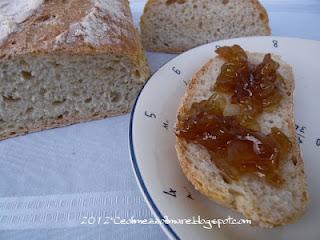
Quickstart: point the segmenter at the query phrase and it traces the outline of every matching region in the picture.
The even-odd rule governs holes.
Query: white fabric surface
[[[143,199],[136,182],[132,170],[128,150],[128,133],[129,115],[76,125],[68,127],[41,132],[0,142],[0,239],[116,239],[167,239],[158,225],[101,225],[97,224],[89,225],[81,225],[82,217],[92,215],[97,216],[116,216],[126,218],[134,217],[143,219],[152,217]],[[262,0],[269,13],[273,35],[280,36],[296,37],[320,40],[320,0]],[[148,53],[148,58],[153,72],[175,55]],[[146,0],[133,0],[131,3],[134,19],[137,24]]]

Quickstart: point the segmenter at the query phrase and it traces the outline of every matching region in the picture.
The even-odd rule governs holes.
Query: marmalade
[[[270,53],[265,55],[262,63],[255,65],[249,63],[247,55],[243,49],[237,45],[230,47],[221,47],[215,51],[226,61],[221,67],[221,71],[213,88],[215,93],[207,100],[192,104],[191,108],[186,116],[178,116],[178,122],[176,135],[190,142],[202,145],[210,152],[212,160],[219,169],[227,182],[239,180],[242,175],[252,174],[265,179],[269,183],[278,188],[283,182],[280,170],[283,163],[288,157],[288,155],[291,150],[291,143],[286,135],[282,133],[280,129],[273,127],[268,135],[259,132],[260,128],[258,121],[259,116],[264,112],[271,112],[277,109],[284,95],[279,86],[283,83],[283,78],[276,72],[280,65],[271,59]],[[227,102],[225,95],[229,95],[231,104],[236,104],[240,110],[235,114],[231,116],[225,116],[224,112]]]

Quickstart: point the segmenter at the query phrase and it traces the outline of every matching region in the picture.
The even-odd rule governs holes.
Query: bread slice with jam
[[[265,109],[255,116],[258,127],[244,124],[237,120],[239,115],[239,105],[232,102],[230,95],[217,91],[216,83],[222,72],[227,59],[219,55],[212,59],[199,70],[190,82],[183,98],[177,114],[176,150],[181,167],[184,174],[197,190],[212,200],[224,206],[235,210],[251,220],[256,224],[262,227],[274,227],[283,225],[293,222],[303,215],[309,198],[306,184],[303,161],[301,155],[295,132],[295,124],[293,106],[294,77],[291,67],[278,56],[271,54],[272,61],[277,63],[276,74],[282,78],[276,83],[276,88],[281,94],[281,98],[272,109]],[[201,122],[205,115],[209,121],[213,117],[208,112],[197,115],[198,119],[194,120],[193,133],[203,137],[200,140],[193,136],[190,125],[186,128],[184,123],[192,118],[192,109],[211,98],[216,94],[220,96],[209,104],[220,105],[222,96],[224,104],[222,114],[217,117],[226,118],[231,116],[241,130],[246,129],[250,133],[244,136],[261,136],[272,141],[275,136],[270,133],[276,129],[282,133],[290,143],[285,156],[277,165],[270,168],[268,172],[259,171],[262,165],[258,163],[251,170],[249,162],[255,158],[245,157],[248,152],[257,151],[257,149],[247,149],[240,144],[238,149],[230,150],[231,141],[225,142],[223,147],[227,148],[218,161],[212,158],[220,154],[212,154],[212,149],[208,148],[203,136],[207,138],[218,138],[209,131],[219,130],[213,128],[208,120],[206,127],[200,128]],[[250,67],[259,65],[265,58],[265,54],[259,53],[246,53]],[[275,153],[283,151],[284,145],[279,144],[278,149],[274,148]],[[247,167],[249,171],[240,171],[236,166]],[[277,182],[272,180],[275,173],[281,181]],[[260,146],[252,140],[252,148]],[[236,172],[236,179],[231,173],[230,169]],[[248,137],[246,143],[250,143],[250,138]],[[225,131],[229,126],[224,126]],[[184,130],[185,135],[181,134]],[[242,161],[240,165],[238,161]]]

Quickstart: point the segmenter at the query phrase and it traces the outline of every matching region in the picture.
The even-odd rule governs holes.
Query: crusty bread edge
[[[176,137],[176,146],[175,146],[177,154],[182,171],[187,178],[198,191],[206,196],[210,199],[224,206],[232,209],[238,212],[240,212],[237,208],[232,201],[227,201],[226,197],[218,191],[211,191],[203,185],[196,175],[194,175],[189,165],[189,160],[186,153],[187,151],[187,141],[183,139]],[[289,83],[290,95],[290,106],[288,106],[290,114],[289,118],[292,120],[288,122],[291,137],[290,140],[293,144],[293,156],[295,156],[297,161],[297,166],[302,170],[300,174],[304,175],[304,171],[303,162],[299,145],[295,136],[295,121],[293,107],[294,78],[291,66],[287,64],[290,69],[289,73],[290,73],[289,79],[287,79]],[[184,96],[182,97],[177,115],[182,115],[187,114],[188,108],[185,104],[186,102],[190,102],[192,98],[196,88],[201,78],[207,71],[211,64],[214,64],[214,59],[210,59],[193,77],[188,86]],[[286,224],[294,222],[302,216],[305,211],[304,207],[299,211],[285,219],[280,222],[275,223],[273,222],[263,222],[253,223],[253,225],[258,225],[262,227],[275,227],[282,226]],[[248,212],[241,212],[244,216],[250,219],[254,213]],[[308,195],[304,197],[306,198],[305,205],[310,200]],[[304,182],[305,180],[305,176],[303,176]]]
[[[260,0],[250,0],[251,3],[256,6],[256,7],[260,12],[260,17],[262,21],[266,31],[265,30],[265,35],[271,35],[271,29],[269,25],[269,18],[266,10],[263,6],[259,1]],[[172,54],[178,54],[183,52],[189,50],[189,48],[163,48],[149,47],[144,49],[148,50],[146,51],[157,52],[162,52]],[[148,11],[150,9],[155,5],[158,4],[157,0],[148,0],[144,8],[143,14],[140,18],[140,29],[144,28],[145,23],[144,22],[144,16]]]
[[[3,140],[19,136],[22,136],[27,134],[55,128],[63,127],[71,125],[80,123],[85,122],[102,119],[109,117],[112,117],[127,113],[128,113],[129,109],[124,110],[116,112],[102,113],[97,114],[99,115],[91,115],[72,117],[64,117],[60,119],[51,119],[39,121],[37,121],[27,127],[25,127],[21,129],[17,129],[14,134],[9,134],[11,133],[5,134],[0,136],[0,141]]]
[[[229,207],[234,209],[234,206],[226,203],[223,195],[219,194],[219,192],[214,192],[210,191],[204,186],[202,184],[192,172],[189,167],[189,163],[186,152],[187,150],[187,141],[183,139],[176,137],[176,150],[182,171],[190,182],[194,185],[196,190],[197,190],[206,196],[224,206]],[[211,58],[195,75],[192,79],[188,85],[186,92],[181,101],[177,115],[185,115],[188,111],[188,109],[184,103],[186,102],[190,102],[193,96],[194,90],[199,83],[200,78],[204,75],[210,66],[215,61]]]

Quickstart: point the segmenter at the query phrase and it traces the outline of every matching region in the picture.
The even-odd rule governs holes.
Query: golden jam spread
[[[279,86],[284,79],[276,72],[280,65],[272,60],[270,54],[266,54],[261,64],[255,65],[249,63],[248,58],[244,50],[238,44],[231,47],[223,47],[215,50],[225,61],[221,68],[221,71],[213,88],[215,93],[207,100],[192,104],[191,108],[186,116],[178,116],[177,136],[191,142],[202,145],[210,152],[212,160],[220,170],[226,181],[238,181],[242,175],[253,174],[265,179],[266,181],[274,186],[280,186],[283,182],[280,172],[282,163],[286,160],[291,149],[291,143],[285,134],[283,134],[279,128],[272,128],[268,135],[259,132],[260,127],[257,120],[261,113],[275,111],[279,105],[284,93],[280,90]],[[231,97],[231,103],[238,105],[240,110],[237,114],[230,116],[224,116],[224,112],[227,102],[223,95],[227,95]]]

